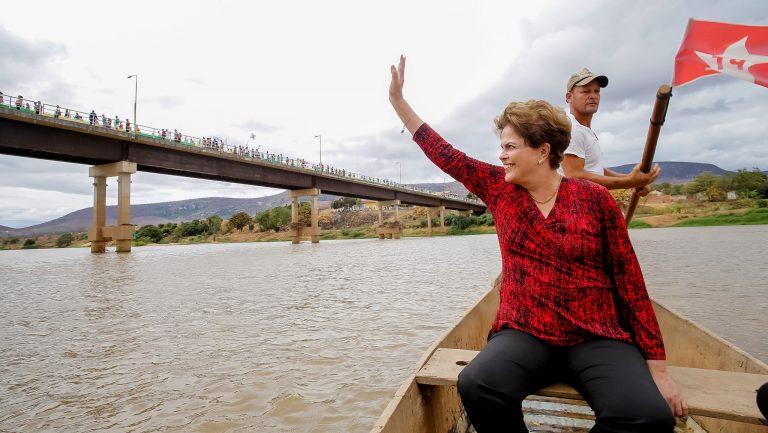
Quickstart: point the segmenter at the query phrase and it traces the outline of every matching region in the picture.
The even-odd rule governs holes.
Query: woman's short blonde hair
[[[494,121],[497,133],[500,134],[504,127],[511,126],[524,139],[526,144],[533,148],[539,148],[545,143],[550,144],[549,163],[553,169],[558,168],[560,163],[563,159],[565,149],[569,146],[571,135],[571,122],[563,109],[542,100],[531,100],[524,102],[512,101]]]

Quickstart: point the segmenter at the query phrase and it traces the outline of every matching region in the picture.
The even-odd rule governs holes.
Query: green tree
[[[479,223],[476,217],[472,216],[458,215],[449,215],[445,217],[445,224],[451,226],[458,228],[459,230],[463,230],[473,225],[478,225]]]
[[[675,185],[671,185],[669,194],[672,195],[678,195],[683,194],[683,190],[684,186],[683,184],[673,184]]]
[[[725,191],[726,187],[726,181],[723,177],[716,175],[711,172],[703,172],[696,176],[693,180],[684,186],[683,191],[687,194],[696,194],[701,192],[706,193],[709,189],[713,192],[717,190]],[[710,189],[714,187],[716,189]]]
[[[260,231],[269,231],[271,230],[278,231],[289,224],[291,220],[291,211],[290,206],[281,206],[258,213],[254,218],[260,229]]]
[[[340,197],[332,202],[331,206],[333,210],[334,209],[349,208],[358,204],[359,204],[359,199],[350,197]]]
[[[250,224],[252,219],[250,215],[245,212],[238,212],[230,217],[229,222],[230,226],[238,230],[242,230],[242,229]]]
[[[480,224],[482,224],[488,226],[493,226],[495,223],[493,216],[490,212],[487,212],[477,217]]]
[[[722,201],[726,199],[726,192],[720,186],[716,185],[712,185],[704,191],[705,196],[706,196],[708,201]]]
[[[56,242],[57,247],[59,248],[63,248],[68,246],[71,245],[74,240],[74,236],[70,233],[66,233],[59,236]]]
[[[175,233],[180,236],[184,237],[191,236],[196,236],[208,233],[208,226],[206,222],[196,219],[190,222],[183,222],[176,228]]]
[[[299,211],[299,222],[304,224],[307,226],[311,226],[311,207],[310,203],[305,202],[300,204]]]
[[[672,185],[668,182],[664,182],[660,184],[653,184],[652,187],[653,190],[656,190],[668,195],[671,194]]]
[[[27,239],[26,239],[22,247],[24,249],[28,249],[35,248],[37,247],[36,243],[36,239],[29,238]]]
[[[740,169],[731,177],[729,187],[730,189],[738,192],[744,196],[750,198],[755,198],[754,194],[750,194],[750,190],[756,192],[758,196],[765,196],[768,189],[768,177],[757,168],[752,169],[754,170],[749,171],[745,169]]]
[[[214,215],[207,218],[206,222],[208,226],[208,234],[215,235],[221,232],[221,225],[223,220],[220,216]]]
[[[171,235],[175,233],[177,228],[178,227],[176,223],[167,223],[163,225],[158,225],[158,228],[160,228],[163,234],[163,237]]]
[[[137,239],[146,242],[158,243],[164,236],[163,231],[160,227],[153,225],[145,225],[140,228],[137,233]]]

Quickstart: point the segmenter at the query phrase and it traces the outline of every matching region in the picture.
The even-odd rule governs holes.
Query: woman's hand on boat
[[[390,69],[392,78],[391,79],[390,87],[389,92],[389,97],[392,102],[403,99],[403,92],[405,65],[405,57],[401,54],[398,66],[391,65]]]
[[[653,379],[663,397],[669,406],[674,416],[678,417],[687,416],[688,412],[688,407],[677,385],[669,375],[667,371],[666,361],[662,360],[646,360]]]

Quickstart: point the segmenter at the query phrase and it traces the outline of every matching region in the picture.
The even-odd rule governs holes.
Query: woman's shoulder
[[[607,188],[594,182],[584,179],[563,177],[563,182],[567,189],[582,195],[593,197],[612,198],[611,194]]]

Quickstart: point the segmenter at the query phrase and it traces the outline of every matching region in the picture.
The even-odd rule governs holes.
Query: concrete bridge
[[[138,170],[156,173],[253,185],[289,190],[292,201],[292,237],[294,244],[307,235],[314,242],[319,242],[320,230],[318,225],[317,196],[322,193],[380,201],[380,218],[382,207],[403,204],[423,206],[440,215],[441,226],[444,230],[443,216],[446,209],[477,213],[485,212],[485,205],[479,201],[441,195],[388,181],[378,181],[366,176],[312,164],[299,160],[246,152],[239,148],[182,135],[164,138],[153,128],[120,129],[94,124],[85,118],[62,117],[59,107],[41,106],[39,110],[17,109],[8,104],[0,106],[0,154],[11,155],[91,165],[88,175],[94,178],[93,224],[89,232],[92,252],[104,252],[106,243],[114,239],[118,252],[129,252],[134,228],[130,223],[130,176]],[[106,226],[106,177],[118,177],[118,220],[116,226]],[[305,227],[298,223],[298,203],[301,196],[311,196],[311,226]],[[402,229],[396,223],[394,227],[378,228],[380,238],[399,238]]]

